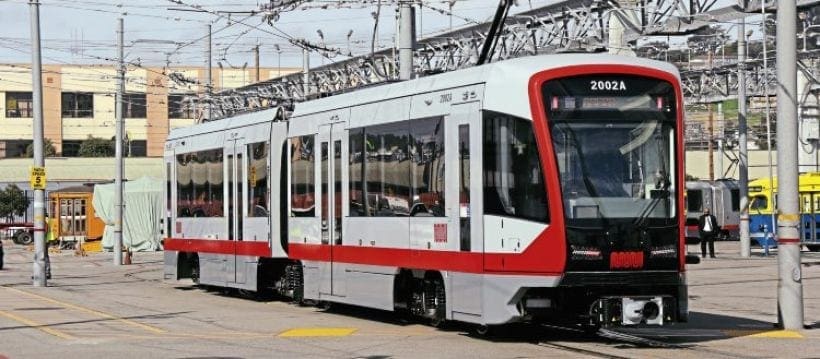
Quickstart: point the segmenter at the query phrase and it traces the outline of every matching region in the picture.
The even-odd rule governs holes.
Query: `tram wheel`
[[[21,245],[28,245],[33,243],[33,238],[31,234],[31,233],[24,231],[18,231],[14,237],[14,242]]]
[[[477,336],[484,337],[488,337],[492,335],[493,331],[493,326],[487,325],[481,324],[483,325],[478,325],[474,327],[474,331]]]

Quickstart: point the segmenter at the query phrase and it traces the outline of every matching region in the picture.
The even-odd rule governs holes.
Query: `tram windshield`
[[[632,218],[639,222],[651,219],[671,219],[676,217],[674,191],[675,165],[675,110],[674,91],[669,83],[635,76],[587,76],[548,82],[543,89],[548,109],[548,121],[560,174],[565,215],[570,224],[575,219],[584,221],[592,219]],[[661,221],[667,224],[672,221]]]

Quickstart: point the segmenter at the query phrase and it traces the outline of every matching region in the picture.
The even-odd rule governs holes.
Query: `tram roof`
[[[532,75],[541,71],[569,66],[610,64],[640,66],[658,69],[678,76],[678,71],[672,64],[636,57],[605,54],[554,54],[527,57],[505,60],[484,65],[420,78],[412,80],[375,86],[296,104],[295,110],[291,118],[387,100],[483,83],[486,84],[482,108],[505,113],[527,119],[531,118],[527,83]],[[175,129],[170,132],[168,140],[178,139],[204,133],[216,132],[271,121],[277,116],[278,107],[234,116],[217,121],[207,122],[193,126]]]
[[[541,71],[568,66],[606,64],[640,66],[652,68],[671,73],[679,77],[678,71],[672,64],[638,57],[604,54],[553,54],[510,59],[465,69],[429,76],[407,81],[376,86],[306,102],[297,104],[292,118],[347,107],[360,105],[392,99],[482,83],[486,84],[482,108],[515,115],[522,118],[531,118],[528,90],[528,83],[531,76]]]
[[[199,134],[215,132],[261,123],[265,123],[273,121],[276,117],[279,108],[272,108],[259,111],[241,114],[220,120],[207,122],[187,127],[179,128],[171,130],[167,139],[171,140],[189,137]]]

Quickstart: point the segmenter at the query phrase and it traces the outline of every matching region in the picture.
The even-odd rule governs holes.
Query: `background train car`
[[[820,229],[818,223],[820,219],[820,173],[801,173],[798,178],[798,188],[801,217],[801,241],[812,251],[820,251]],[[762,246],[763,241],[771,235],[774,228],[772,224],[773,218],[772,211],[777,207],[772,198],[776,201],[777,191],[777,177],[773,177],[773,182],[766,178],[760,178],[749,183],[750,212],[750,236]],[[766,240],[770,246],[776,246],[776,241],[770,239]]]
[[[342,303],[414,314],[437,324],[451,319],[486,326],[527,320],[605,325],[661,324],[688,319],[684,240],[682,102],[678,71],[668,64],[630,57],[568,54],[523,58],[330,96],[297,104],[292,115],[283,123],[272,109],[172,131],[165,148],[168,235],[165,241],[165,277],[171,279],[190,277],[205,284],[256,290],[271,288],[299,300]],[[199,217],[196,208],[211,208]],[[254,205],[265,207],[257,217]]]
[[[739,240],[740,208],[740,193],[738,183],[735,179],[721,179],[714,181],[686,181],[686,225],[687,235],[691,237],[699,237],[698,225],[699,217],[703,214],[704,209],[709,208],[711,212],[716,218],[721,229],[717,240]]]
[[[93,186],[75,186],[52,191],[48,195],[50,212],[49,227],[51,234],[51,240],[57,241],[62,247],[71,247],[81,242],[100,240],[103,235],[105,224],[95,214],[92,204],[93,200]]]

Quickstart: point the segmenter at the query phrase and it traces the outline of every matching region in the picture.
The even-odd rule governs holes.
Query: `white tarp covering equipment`
[[[136,180],[123,182],[123,246],[133,251],[153,251],[161,249],[161,225],[160,221],[163,216],[163,192],[164,180],[147,177],[143,177]],[[93,204],[96,214],[105,224],[105,229],[102,241],[103,250],[109,251],[113,249],[114,243],[114,207],[115,183],[101,185],[95,185],[93,199]]]

